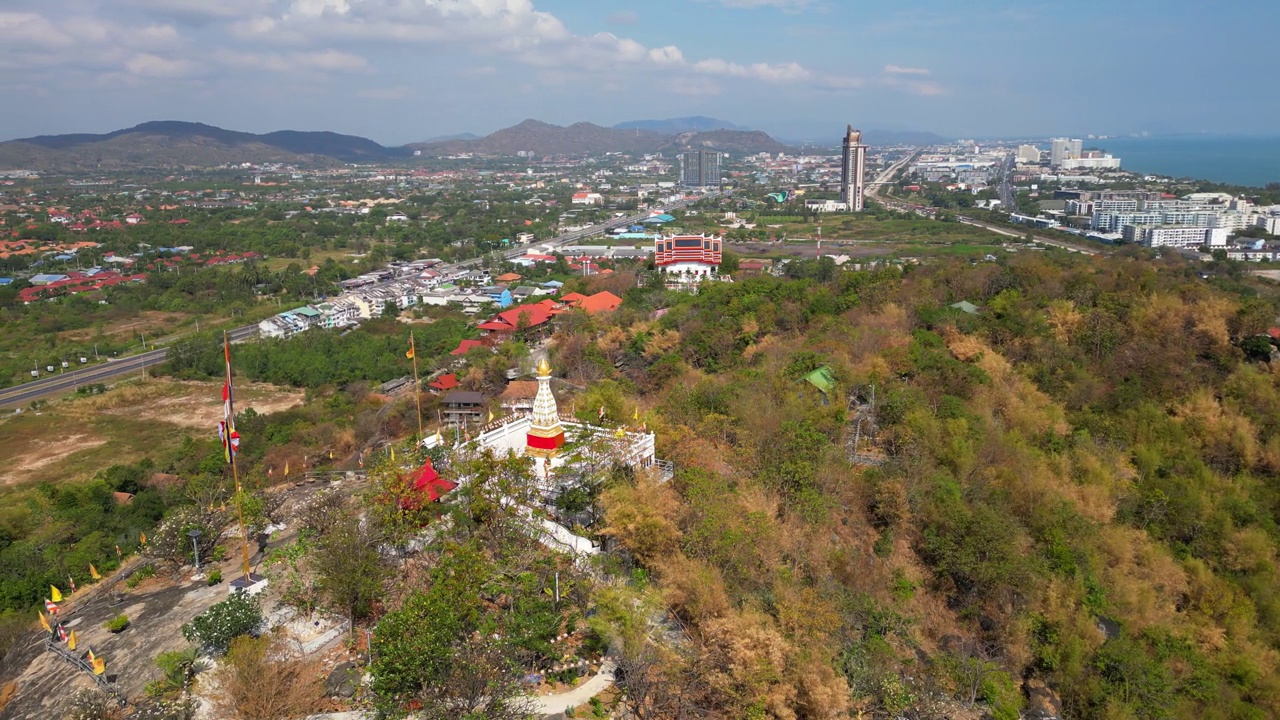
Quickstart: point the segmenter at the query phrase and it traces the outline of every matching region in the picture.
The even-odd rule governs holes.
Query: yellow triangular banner
[[[140,534],[140,544],[144,546],[147,542],[147,538],[145,532],[141,533]]]
[[[67,641],[68,649],[73,651],[77,648],[78,639],[76,631],[72,631],[69,636]]]
[[[51,626],[48,619],[45,614],[38,611],[40,622],[45,631],[51,632],[52,630]]]
[[[60,602],[64,599],[59,589],[55,586],[51,586],[51,600],[54,602]]]
[[[99,572],[91,562],[89,566],[91,577],[95,580],[101,580],[102,578]]]

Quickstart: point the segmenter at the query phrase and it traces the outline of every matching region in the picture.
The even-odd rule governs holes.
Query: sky
[[[483,134],[532,118],[562,124],[708,115],[791,139],[838,137],[846,123],[865,129],[925,130],[953,137],[1032,137],[1149,132],[1276,133],[1280,94],[1274,91],[1280,57],[1254,29],[1277,26],[1280,3],[1236,0],[1080,0],[1069,5],[1031,0],[552,0],[0,0],[0,139],[73,132],[105,132],[152,120],[198,121],[242,131],[325,130],[361,135],[391,146],[464,131]]]

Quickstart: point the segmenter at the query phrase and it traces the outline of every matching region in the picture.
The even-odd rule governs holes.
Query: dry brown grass
[[[145,311],[132,318],[111,323],[102,328],[102,336],[112,338],[143,333],[147,334],[149,340],[169,333],[181,326],[191,315],[187,313],[158,311]],[[84,341],[98,336],[98,328],[84,328],[60,332],[58,338],[73,341]]]
[[[104,395],[90,398],[83,402],[73,404],[70,409],[73,413],[126,415],[132,418],[167,423],[175,426],[204,429],[215,428],[222,417],[221,383],[166,380],[154,380],[117,388]],[[289,409],[301,404],[306,396],[302,391],[255,383],[240,383],[236,388],[238,413],[250,407],[260,414],[268,414]]]
[[[322,709],[324,696],[323,673],[318,664],[301,658],[298,650],[277,633],[258,638],[243,636],[233,641],[230,651],[215,672],[218,687],[212,698],[218,717],[246,720],[288,720],[306,717]]]

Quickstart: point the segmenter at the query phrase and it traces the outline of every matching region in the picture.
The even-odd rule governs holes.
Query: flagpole
[[[236,502],[238,517],[238,521],[242,538],[242,565],[245,581],[250,583],[250,560],[248,538],[243,516],[243,497],[236,460],[237,451],[232,444],[231,432],[233,431],[234,411],[232,395],[230,391],[232,384],[232,376],[229,349],[229,338],[226,330],[224,330],[224,353],[226,361],[226,382],[228,390],[228,424],[227,435],[228,453],[233,473],[234,487],[240,499]]]
[[[414,374],[414,389],[417,412],[418,430],[417,442],[421,442],[423,438],[422,416],[421,409],[421,390],[419,380],[416,352],[414,341],[414,336],[411,329],[410,336],[410,350]]]

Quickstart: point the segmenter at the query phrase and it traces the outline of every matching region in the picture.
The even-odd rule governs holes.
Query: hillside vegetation
[[[612,321],[586,321],[560,333],[553,363],[575,381],[596,381],[584,406],[608,403],[610,416],[631,417],[628,395],[640,395],[643,417],[678,470],[670,484],[613,485],[604,492],[607,531],[658,584],[688,642],[655,641],[653,633],[626,633],[623,686],[655,717],[835,717],[859,710],[878,717],[1016,716],[1055,707],[1070,718],[1260,718],[1280,715],[1280,601],[1275,597],[1280,458],[1280,383],[1257,337],[1273,323],[1276,308],[1249,289],[1217,290],[1179,261],[1119,256],[1097,260],[1027,254],[997,265],[943,262],[905,270],[839,275],[829,282],[765,278],[705,286],[697,297],[674,297],[659,289],[634,289]],[[828,397],[800,378],[825,364],[838,382]],[[975,316],[948,307],[962,299],[981,307]],[[856,432],[859,460],[850,462]]]

